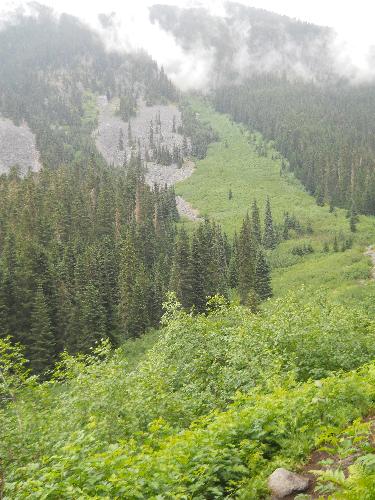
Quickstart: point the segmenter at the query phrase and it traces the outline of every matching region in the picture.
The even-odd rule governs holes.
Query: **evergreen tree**
[[[125,240],[122,246],[121,256],[119,268],[119,281],[118,285],[119,293],[119,299],[117,317],[119,330],[126,336],[133,320],[131,316],[133,311],[132,302],[135,296],[135,281],[137,270],[139,267],[134,240],[134,231],[129,230],[126,235]]]
[[[241,301],[244,305],[247,303],[249,291],[255,287],[256,246],[256,241],[255,243],[250,220],[248,213],[245,219],[244,219],[239,238],[238,245],[238,289]]]
[[[262,239],[261,230],[260,216],[259,211],[256,200],[254,200],[252,206],[252,214],[251,218],[252,222],[252,228],[255,240],[256,240],[258,244],[261,244]]]
[[[170,289],[175,292],[178,299],[182,306],[188,309],[192,304],[191,268],[190,255],[190,247],[188,235],[184,228],[182,228],[179,233],[175,247],[175,249],[172,267]]]
[[[197,233],[198,231],[193,235],[191,249],[191,274],[192,304],[195,308],[197,312],[202,312],[205,310],[206,300],[207,299],[205,287],[205,267],[202,243]]]
[[[53,360],[55,345],[47,303],[44,294],[43,288],[41,284],[39,284],[36,291],[31,317],[30,340],[29,353],[33,370],[37,373],[41,373],[46,369],[51,366]]]
[[[277,243],[273,223],[272,213],[271,209],[270,200],[268,196],[267,198],[265,212],[264,233],[263,244],[266,249],[274,249]]]
[[[237,288],[238,284],[238,260],[239,246],[238,239],[236,231],[233,239],[233,243],[231,255],[229,267],[229,286],[232,288]]]
[[[263,252],[259,251],[258,253],[256,266],[255,277],[255,285],[254,289],[260,300],[264,300],[272,296],[272,294],[270,268]]]

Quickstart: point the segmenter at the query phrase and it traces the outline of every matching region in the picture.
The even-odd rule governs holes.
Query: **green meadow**
[[[240,228],[243,219],[255,198],[263,214],[266,197],[270,197],[275,225],[282,224],[285,212],[295,216],[302,225],[312,227],[313,233],[300,236],[292,232],[289,239],[281,243],[269,256],[273,269],[273,287],[276,296],[281,296],[291,289],[305,285],[307,292],[322,287],[329,289],[332,295],[343,301],[359,300],[366,307],[373,307],[371,298],[375,296],[375,284],[370,278],[371,263],[369,258],[363,255],[366,247],[375,243],[375,217],[360,216],[355,234],[350,231],[346,210],[336,208],[331,214],[328,205],[318,206],[312,196],[307,193],[301,184],[293,175],[288,173],[281,175],[281,158],[271,145],[267,143],[267,156],[260,156],[256,150],[256,143],[263,140],[259,135],[253,134],[257,142],[251,139],[251,133],[243,126],[236,124],[227,116],[216,112],[203,100],[191,99],[191,104],[201,120],[210,124],[219,136],[219,141],[210,145],[206,157],[196,163],[196,169],[192,176],[176,186],[176,193],[182,196],[198,209],[201,216],[211,218],[219,222],[230,236]],[[292,248],[302,244],[311,244],[314,253],[302,256],[293,255]],[[352,239],[352,248],[341,251],[343,241]],[[333,252],[333,243],[336,236],[340,251]],[[329,245],[329,252],[322,251],[325,243]],[[229,200],[229,189],[233,198]],[[189,227],[192,222],[184,222]]]

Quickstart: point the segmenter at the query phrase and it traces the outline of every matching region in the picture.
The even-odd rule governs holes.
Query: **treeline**
[[[178,299],[183,306],[188,309],[192,307],[196,312],[204,312],[208,298],[218,293],[227,299],[230,295],[230,290],[236,290],[242,304],[249,306],[255,312],[260,302],[272,296],[270,268],[266,260],[265,250],[275,248],[277,244],[277,239],[273,222],[270,202],[267,200],[264,225],[262,232],[259,211],[255,200],[252,206],[251,217],[248,213],[243,222],[239,235],[235,234],[232,244],[230,244],[226,235],[222,233],[220,226],[212,222],[206,221],[198,227],[195,233],[190,237],[183,227],[179,232],[175,246],[171,277],[171,290],[175,291]]]
[[[63,166],[56,170],[43,169],[40,173],[19,177],[16,169],[0,177],[0,337],[12,336],[13,340],[24,345],[35,372],[40,372],[50,366],[64,348],[72,353],[87,352],[100,338],[109,338],[115,346],[126,338],[141,335],[148,327],[158,326],[162,313],[162,304],[168,291],[174,290],[184,307],[199,312],[204,311],[209,297],[218,294],[229,297],[231,288],[237,288],[242,302],[256,309],[257,303],[271,295],[270,272],[262,247],[273,248],[275,244],[270,205],[267,204],[264,235],[261,231],[255,203],[251,218],[246,218],[240,233],[232,245],[217,224],[206,220],[190,235],[182,228],[177,231],[175,223],[178,219],[174,189],[146,186],[140,156],[132,156],[127,169],[109,169],[100,165],[95,158],[76,166]]]
[[[64,166],[57,170],[46,170],[20,178],[15,171],[0,178],[0,327],[1,337],[8,334],[26,346],[28,355],[37,371],[50,364],[58,352],[64,349],[74,352],[87,351],[99,338],[108,337],[115,343],[128,336],[137,335],[147,327],[159,323],[163,294],[160,288],[166,287],[175,233],[175,223],[178,217],[173,189],[161,188],[150,189],[144,182],[140,159],[133,156],[126,171],[102,167],[93,159],[88,165]]]
[[[333,86],[316,85],[299,81],[291,82],[285,79],[268,76],[257,76],[241,85],[217,88],[214,99],[217,109],[232,115],[235,120],[247,124],[251,130],[259,130],[267,140],[274,140],[276,147],[288,161],[282,163],[282,171],[289,167],[304,184],[309,192],[316,198],[318,204],[328,203],[333,209],[336,205],[367,214],[375,214],[375,88],[371,85],[350,86],[344,83]]]
[[[36,141],[42,164],[51,168],[78,160],[83,156],[87,158],[96,150],[90,133],[96,127],[95,112],[95,103],[88,102],[87,92],[120,96],[121,115],[130,115],[135,112],[137,97],[142,96],[150,103],[178,99],[177,91],[165,74],[150,57],[143,53],[125,54],[108,52],[98,35],[82,24],[77,18],[64,14],[57,18],[47,7],[34,4],[35,16],[15,15],[11,23],[5,24],[0,33],[0,113],[19,123],[25,120],[36,135]]]
[[[191,154],[198,159],[201,159],[205,157],[207,150],[209,144],[218,140],[218,136],[217,134],[208,123],[205,123],[198,119],[197,114],[193,111],[189,105],[181,105],[181,113],[182,125],[178,130],[183,136],[191,138]]]

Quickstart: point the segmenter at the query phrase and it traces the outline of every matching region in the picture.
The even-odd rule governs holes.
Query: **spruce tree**
[[[32,368],[35,373],[41,373],[52,364],[55,347],[54,336],[52,330],[48,307],[45,297],[42,285],[39,283],[35,295],[31,317],[30,340],[29,352]]]
[[[89,352],[89,349],[102,339],[106,337],[106,325],[107,321],[105,308],[102,302],[102,298],[99,290],[91,281],[83,286],[81,288],[76,295],[76,318],[78,329],[78,333],[76,343],[76,352]]]
[[[192,298],[191,300],[192,304],[198,312],[204,312],[206,303],[205,280],[205,267],[202,244],[197,232],[193,235],[191,249],[191,280]]]
[[[259,211],[256,200],[254,200],[252,206],[252,218],[251,216],[252,222],[252,228],[255,239],[259,245],[260,244],[262,240],[261,229],[260,216]]]
[[[150,324],[149,311],[151,299],[151,285],[145,268],[142,264],[136,272],[132,297],[129,306],[129,316],[126,322],[126,336],[137,337],[144,332],[149,325]]]
[[[237,233],[235,232],[233,240],[232,250],[230,259],[229,268],[229,286],[232,288],[237,288],[238,284],[238,261],[239,245],[238,240]]]
[[[238,289],[241,301],[244,305],[247,303],[249,291],[255,286],[256,247],[256,243],[254,240],[250,219],[248,213],[245,219],[244,219],[239,238],[238,247]]]
[[[134,297],[135,287],[135,281],[137,270],[139,266],[136,251],[134,240],[134,231],[129,230],[126,235],[125,240],[122,246],[119,267],[119,279],[118,283],[119,299],[117,314],[118,324],[119,331],[126,335],[127,335],[129,326],[133,320],[131,316],[133,311],[132,306],[132,301]]]
[[[190,247],[188,235],[185,229],[183,227],[179,232],[175,248],[171,276],[170,289],[175,292],[178,299],[184,308],[189,308],[192,304],[191,268],[190,255]]]
[[[258,253],[256,266],[255,277],[255,291],[261,300],[264,300],[272,296],[271,277],[270,272],[270,268],[263,252],[259,251]]]
[[[264,233],[263,244],[266,249],[274,249],[276,246],[276,237],[273,224],[273,220],[271,208],[270,201],[269,197],[267,197],[265,212]]]

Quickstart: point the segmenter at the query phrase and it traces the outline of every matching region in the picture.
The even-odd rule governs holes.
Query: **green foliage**
[[[349,310],[331,302],[323,294],[306,305],[302,293],[268,303],[264,314],[254,314],[242,307],[230,305],[220,297],[211,298],[208,305],[209,313],[194,316],[184,311],[172,294],[165,305],[164,327],[157,337],[146,335],[147,352],[129,365],[128,357],[143,350],[144,341],[131,341],[112,353],[107,341],[88,354],[74,357],[64,353],[51,381],[27,388],[17,383],[14,389],[16,396],[0,414],[0,451],[3,458],[6,481],[5,498],[22,498],[47,492],[52,497],[135,496],[151,498],[156,495],[206,497],[208,493],[218,497],[236,493],[241,498],[261,498],[266,492],[265,479],[272,470],[281,465],[291,467],[306,456],[316,443],[321,444],[332,435],[332,428],[342,428],[351,420],[369,411],[375,399],[375,370],[372,364],[357,371],[345,374],[341,371],[357,368],[375,356],[373,322],[360,311]],[[339,444],[342,456],[348,453],[347,439],[358,442],[365,429],[355,424]],[[300,383],[311,378],[321,380]],[[20,431],[16,414],[22,423]]]
[[[272,271],[272,288],[275,296],[283,296],[291,290],[306,284],[306,300],[320,286],[325,286],[332,297],[349,305],[366,300],[370,305],[375,289],[375,283],[349,271],[354,258],[362,261],[364,267],[371,268],[367,258],[363,256],[364,247],[372,244],[375,238],[374,217],[359,216],[356,233],[351,233],[345,211],[337,208],[331,213],[328,207],[319,207],[292,174],[285,172],[280,177],[280,167],[288,162],[268,143],[268,156],[259,156],[255,149],[257,143],[263,141],[259,133],[250,133],[243,127],[234,124],[227,116],[215,112],[206,102],[193,98],[189,100],[202,121],[210,123],[220,137],[220,141],[209,146],[206,158],[197,162],[197,167],[192,176],[177,185],[176,192],[190,202],[200,213],[220,223],[227,234],[232,235],[240,230],[242,222],[254,199],[258,200],[260,213],[264,213],[267,194],[272,201],[272,213],[274,229],[278,242],[278,246],[267,255]],[[307,243],[315,249],[315,253],[301,256],[291,254],[291,248]],[[339,254],[325,253],[316,250],[322,248],[326,240],[331,248]],[[236,278],[231,259],[230,266],[232,283],[236,283]],[[228,185],[234,194],[232,200],[228,199]],[[285,226],[288,230],[288,239],[285,239]]]
[[[250,78],[239,85],[224,85],[216,89],[214,100],[217,110],[229,114],[237,121],[246,124],[252,131],[257,130],[263,134],[265,141],[256,145],[260,156],[266,156],[267,152],[264,143],[273,139],[276,148],[288,161],[289,168],[302,181],[308,192],[314,196],[318,206],[323,206],[329,200],[332,212],[333,206],[348,207],[355,205],[360,213],[375,214],[374,198],[375,180],[373,168],[375,149],[374,135],[375,125],[374,117],[375,99],[374,86],[370,83],[366,85],[354,86],[347,82],[336,82],[332,84],[317,85],[298,79],[281,78],[276,75],[258,75]],[[356,214],[352,213],[350,219],[351,232],[356,230]],[[281,174],[285,175],[285,168],[281,168]]]

